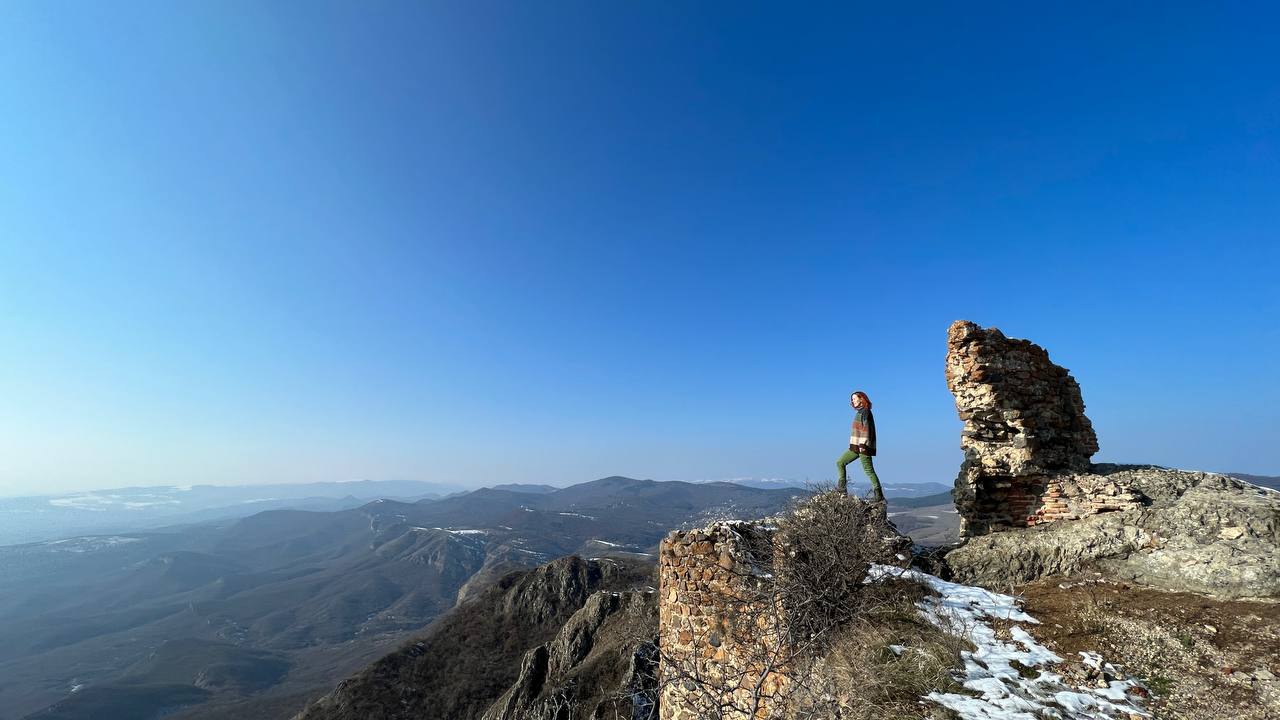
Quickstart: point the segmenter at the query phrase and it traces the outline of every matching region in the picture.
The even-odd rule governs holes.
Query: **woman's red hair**
[[[872,404],[869,398],[865,392],[860,391],[856,391],[851,394],[851,397],[856,396],[861,399],[863,404],[866,409],[871,409]]]

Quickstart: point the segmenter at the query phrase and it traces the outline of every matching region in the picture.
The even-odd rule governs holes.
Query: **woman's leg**
[[[848,450],[842,454],[836,462],[838,473],[837,491],[843,493],[847,493],[847,473],[846,468],[848,464],[859,457],[858,453],[852,450]]]
[[[872,457],[868,455],[861,455],[861,463],[863,468],[870,481],[872,487],[872,491],[877,500],[883,501],[885,499],[880,482],[874,468]]]

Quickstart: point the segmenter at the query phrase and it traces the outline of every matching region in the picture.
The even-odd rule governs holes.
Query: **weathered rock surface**
[[[1098,450],[1098,442],[1090,421],[1085,415],[1080,386],[1067,370],[1053,363],[1045,349],[1027,340],[1008,338],[997,328],[985,329],[970,321],[957,321],[949,327],[946,375],[964,426],[962,446],[978,466],[990,472],[1019,475],[1088,468],[1090,456]]]
[[[637,564],[610,559],[588,560],[569,555],[533,570],[512,573],[435,622],[422,637],[377,661],[314,702],[297,717],[303,720],[463,720],[480,718],[515,685],[524,681],[527,696],[542,661],[549,671],[570,669],[584,646],[597,643],[596,634],[587,632],[591,619],[612,608],[611,600],[598,600],[594,611],[578,619],[559,650],[556,642],[567,624],[602,591],[619,592],[652,584],[652,563]],[[565,672],[544,675],[554,681]],[[562,665],[549,665],[553,654]]]
[[[964,582],[990,586],[1005,586],[1088,568],[1100,569],[1113,576],[1152,586],[1235,598],[1280,597],[1280,494],[1221,474],[1173,470],[1148,466],[1094,465],[1092,475],[1130,489],[1138,503],[1127,510],[1097,514],[1070,522],[1057,522],[974,537],[945,556],[954,577]]]
[[[484,714],[482,720],[566,720],[570,718],[599,719],[622,717],[645,720],[653,714],[651,710],[657,687],[654,646],[658,623],[656,593],[650,589],[621,592],[597,592],[564,625],[553,640],[525,653],[517,680]]]
[[[969,321],[957,321],[949,327],[945,375],[963,425],[961,446],[965,454],[953,495],[961,518],[961,536],[979,535],[1010,527],[1022,527],[1060,519],[1073,519],[1108,509],[1095,507],[1083,498],[1100,496],[1095,488],[1055,482],[1056,475],[1087,473],[1092,455],[1099,450],[1096,435],[1086,414],[1079,385],[1066,369],[1053,363],[1043,348],[1027,340],[1008,338],[996,328],[985,329]],[[1114,505],[1126,506],[1131,497],[1117,489]]]

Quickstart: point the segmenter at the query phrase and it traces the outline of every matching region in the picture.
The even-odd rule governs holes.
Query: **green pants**
[[[874,468],[872,456],[862,455],[853,450],[848,450],[840,456],[836,463],[838,470],[838,478],[837,489],[842,492],[846,492],[847,482],[846,466],[860,457],[862,467],[869,479],[874,493],[882,497],[883,495],[879,480]]]

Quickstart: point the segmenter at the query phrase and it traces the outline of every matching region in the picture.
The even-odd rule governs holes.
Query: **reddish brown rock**
[[[957,321],[949,328],[945,375],[963,425],[961,444],[965,456],[953,493],[961,519],[961,535],[972,536],[1015,527],[1024,527],[1136,506],[1137,497],[1127,488],[1099,481],[1090,472],[1092,455],[1099,449],[1096,435],[1084,409],[1080,386],[1066,369],[1053,363],[1045,349],[1027,340],[1008,338],[996,328],[985,329],[969,321]]]

